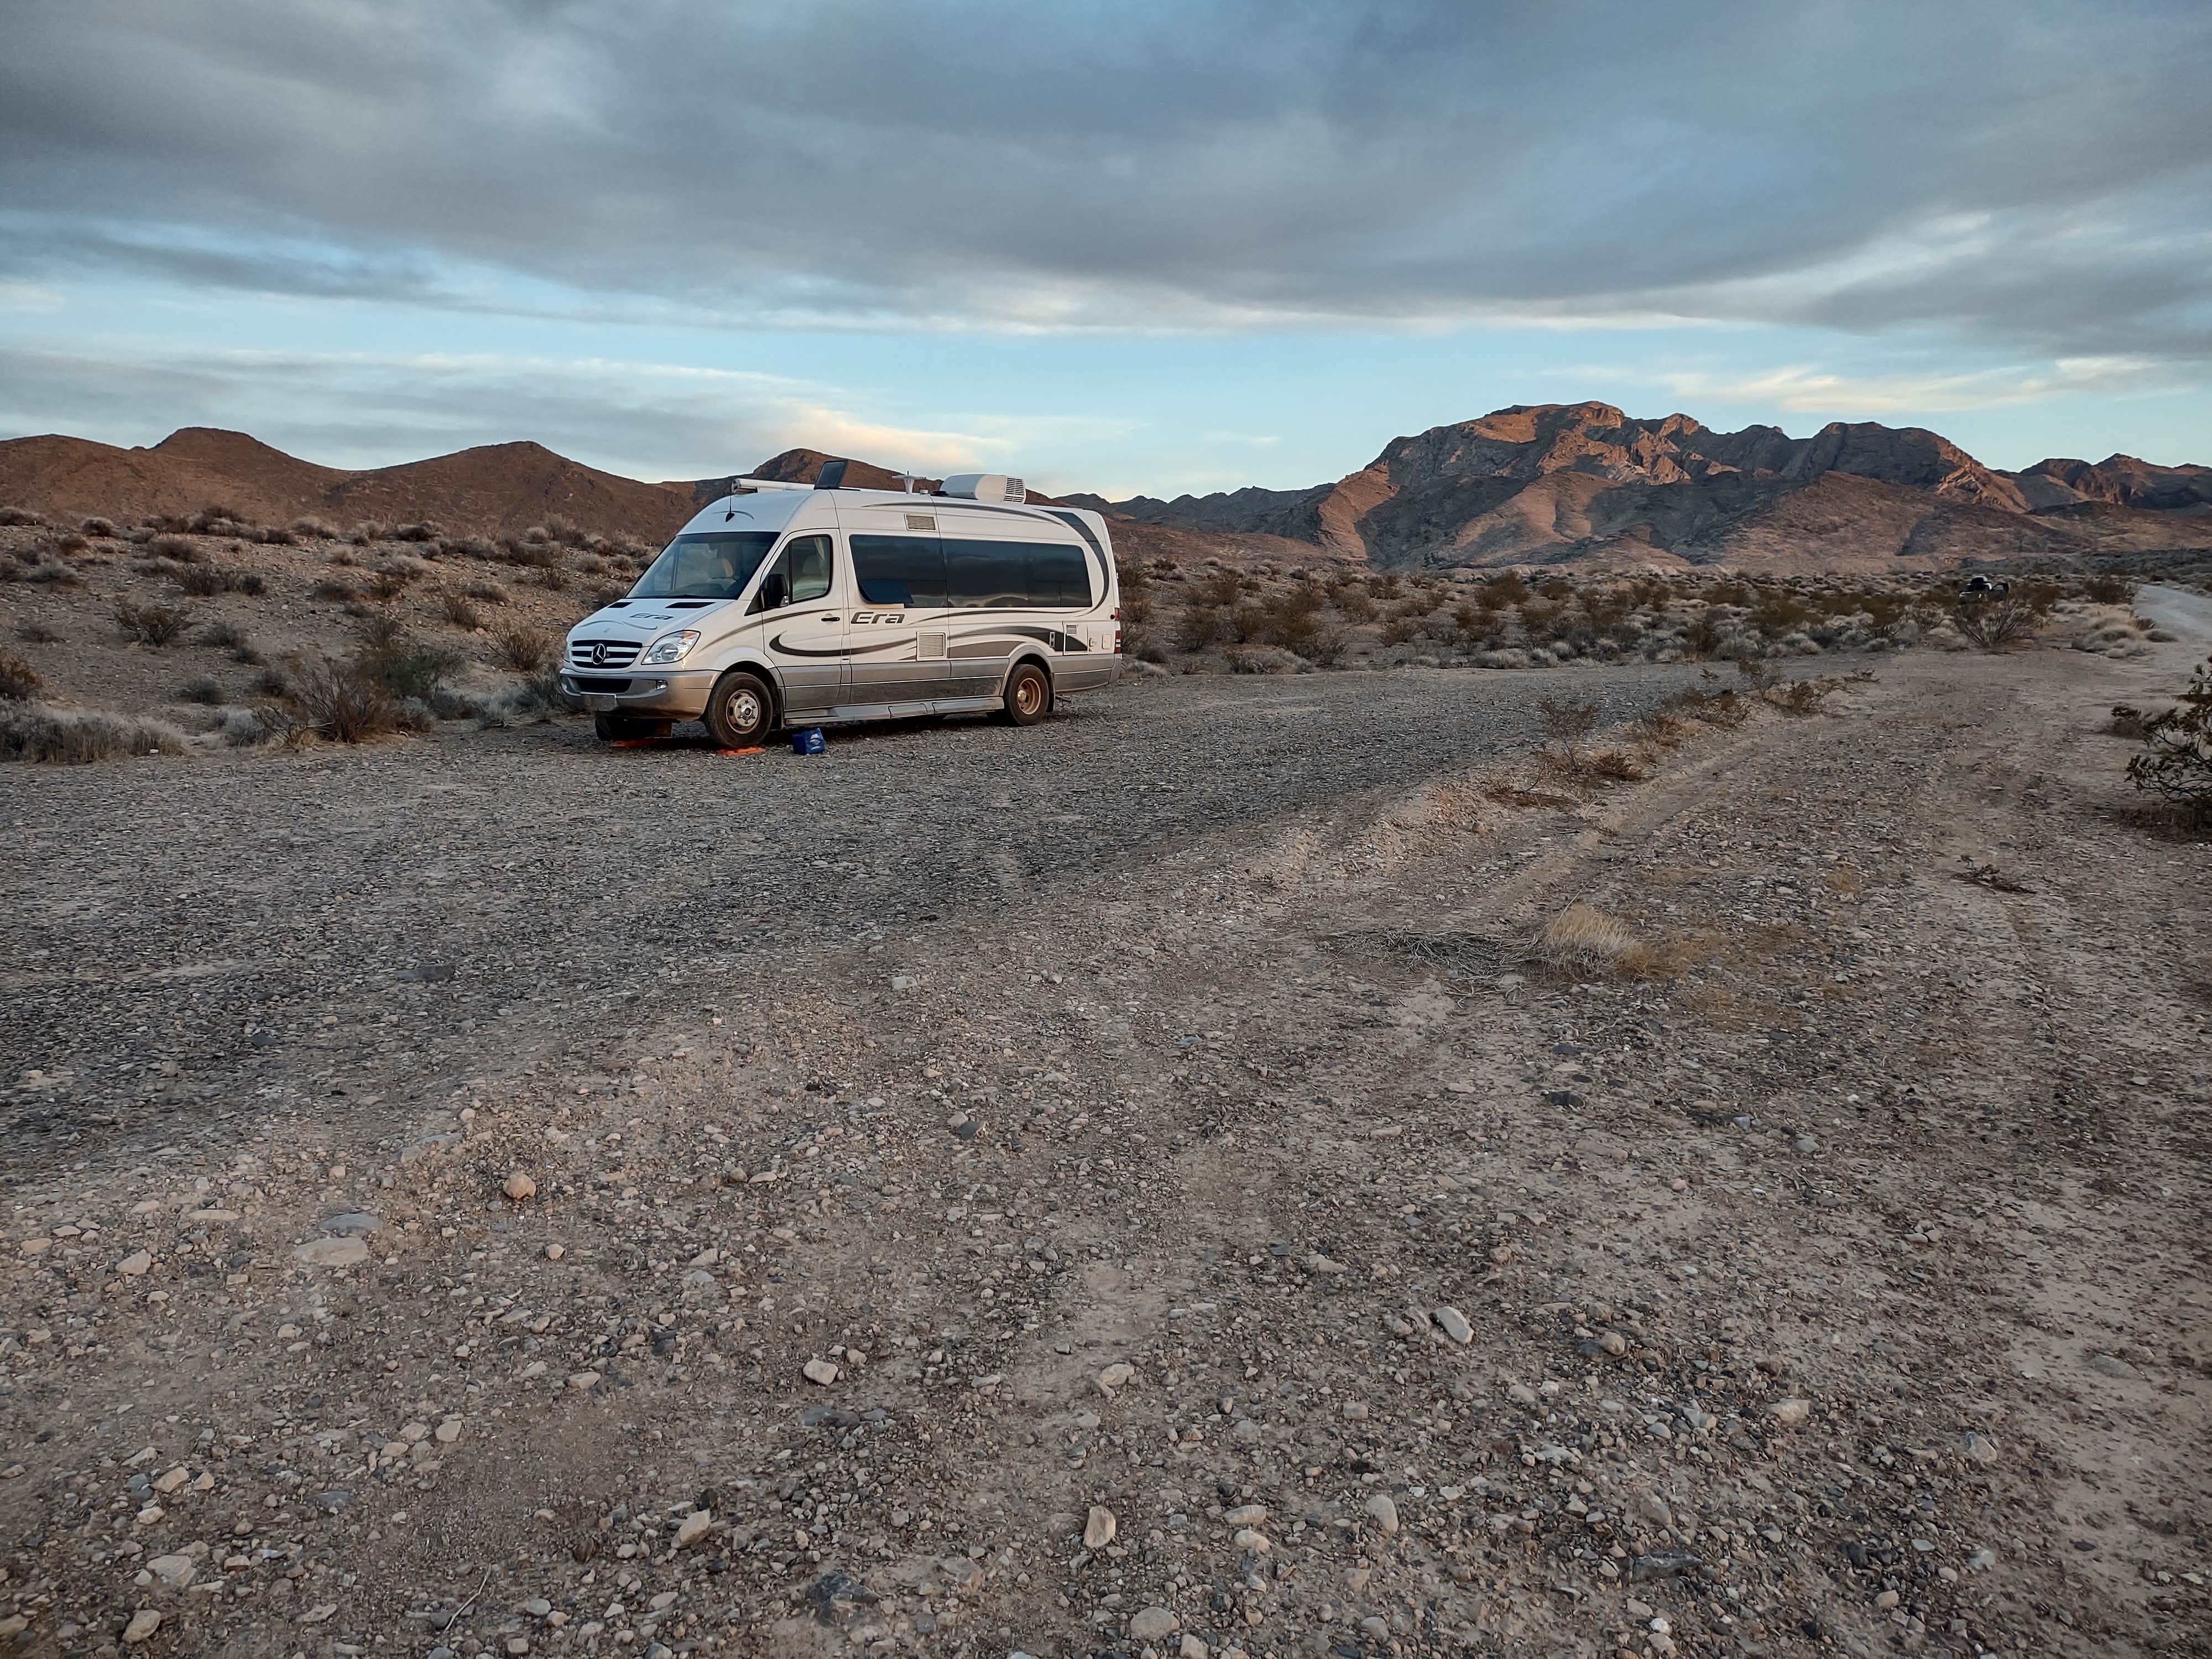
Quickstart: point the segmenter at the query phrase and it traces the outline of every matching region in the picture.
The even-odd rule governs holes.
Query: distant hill
[[[660,539],[683,523],[693,508],[670,489],[600,472],[528,441],[495,445],[391,467],[348,471],[301,460],[240,433],[188,427],[149,448],[126,449],[52,434],[0,441],[0,503],[28,507],[57,519],[97,515],[128,520],[159,514],[182,514],[218,502],[257,522],[283,524],[306,515],[344,526],[359,521],[434,522],[448,533],[501,533],[560,517],[596,533]]]
[[[1729,565],[1789,573],[2212,545],[2212,467],[2163,467],[2118,454],[2099,463],[2051,459],[2017,473],[1989,468],[1934,431],[1835,422],[1803,439],[1765,425],[1719,433],[1680,413],[1645,420],[1594,402],[1509,408],[1391,441],[1371,464],[1335,482],[1291,491],[1255,488],[1172,499],[1062,497],[1112,517],[1117,542],[1132,556],[1306,563],[1347,561],[1398,569],[1576,563],[1628,567]],[[403,465],[348,471],[301,460],[240,433],[191,428],[146,449],[125,449],[52,434],[0,441],[0,501],[59,517],[183,514],[216,502],[264,523],[313,515],[336,523],[433,521],[447,532],[501,533],[560,517],[598,533],[659,541],[728,488],[731,477],[646,483],[598,471],[528,441],[489,446]],[[898,474],[875,464],[799,447],[763,461],[751,476],[811,482],[831,459],[847,459],[848,486],[897,489]]]
[[[1140,495],[1118,503],[1075,497],[1138,526],[1278,538],[1388,568],[1586,562],[1865,568],[1904,560],[1932,564],[2015,556],[2060,556],[2123,542],[2150,548],[2211,542],[2211,469],[2154,467],[2123,456],[2097,465],[2049,460],[2019,475],[1990,469],[1933,431],[1835,422],[1802,440],[1768,426],[1720,434],[1681,414],[1646,421],[1601,403],[1515,407],[1392,441],[1370,465],[1336,482],[1299,491],[1247,489],[1164,501]],[[2125,509],[2090,532],[2069,508],[2094,501]]]

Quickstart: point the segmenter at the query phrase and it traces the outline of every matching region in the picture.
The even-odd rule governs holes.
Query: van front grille
[[[570,643],[569,658],[572,666],[581,668],[626,668],[635,663],[641,647],[640,642],[613,640],[578,640]]]

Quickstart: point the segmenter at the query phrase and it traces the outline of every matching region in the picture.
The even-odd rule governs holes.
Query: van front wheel
[[[757,745],[769,733],[774,720],[774,697],[766,684],[750,672],[733,670],[718,680],[706,712],[706,725],[717,744],[726,750]]]
[[[1006,719],[1014,725],[1025,726],[1037,724],[1051,712],[1053,699],[1050,681],[1042,670],[1030,661],[1018,664],[1010,675],[1004,698],[1004,709]]]

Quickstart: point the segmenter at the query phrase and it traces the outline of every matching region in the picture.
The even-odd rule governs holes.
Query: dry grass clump
[[[1584,902],[1574,903],[1537,933],[1529,953],[1538,960],[1571,973],[1611,977],[1642,977],[1665,970],[1665,952],[1638,937],[1625,922]]]
[[[43,515],[33,510],[13,506],[0,507],[0,526],[39,526],[46,522]]]
[[[114,621],[128,640],[155,648],[166,647],[181,637],[191,622],[191,613],[184,608],[153,604],[140,605],[127,600],[118,600],[112,614]]]
[[[475,632],[483,627],[483,618],[462,593],[448,589],[441,593],[440,602],[441,613],[448,623],[465,631]]]
[[[265,580],[258,573],[233,570],[205,563],[179,565],[167,572],[184,593],[195,597],[215,597],[229,592],[258,595],[265,591]]]
[[[494,657],[501,666],[525,676],[540,671],[550,659],[554,647],[550,638],[540,630],[520,625],[503,628],[493,637]]]
[[[42,687],[43,680],[32,664],[12,652],[0,650],[0,700],[18,701],[28,699]]]
[[[156,753],[180,755],[189,751],[185,734],[167,723],[137,716],[121,716],[98,711],[63,710],[27,702],[0,709],[0,760],[54,763],[86,763],[136,755]]]
[[[18,625],[17,636],[27,643],[64,643],[64,636],[47,624],[30,619]]]
[[[303,657],[290,659],[288,692],[304,726],[331,741],[355,744],[405,730],[421,730],[423,721],[412,716],[362,656],[337,663],[321,657]]]

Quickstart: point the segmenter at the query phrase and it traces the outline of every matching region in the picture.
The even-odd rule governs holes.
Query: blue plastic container
[[[826,739],[823,729],[817,726],[799,729],[792,734],[791,748],[793,754],[799,756],[823,756],[826,751]]]

